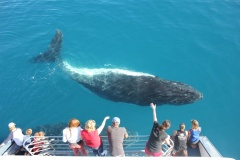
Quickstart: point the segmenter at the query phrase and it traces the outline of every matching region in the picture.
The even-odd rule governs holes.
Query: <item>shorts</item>
[[[161,151],[159,152],[154,153],[150,152],[146,147],[145,149],[145,153],[150,156],[158,157],[162,155],[162,152]]]
[[[79,142],[75,143],[69,143],[69,147],[72,149],[77,148],[81,148],[81,143],[83,143],[83,141],[81,139]]]
[[[88,147],[93,151],[94,156],[101,156],[101,153],[103,153],[103,143],[101,143],[101,145],[97,148]]]
[[[196,144],[200,141],[199,140],[198,138],[197,140],[193,142],[188,142],[191,144]]]

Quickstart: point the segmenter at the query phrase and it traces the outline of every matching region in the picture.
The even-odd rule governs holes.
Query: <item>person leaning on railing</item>
[[[28,147],[26,148],[30,148],[34,146],[30,145],[28,145],[32,142],[33,138],[31,138],[32,133],[32,129],[30,128],[28,129],[27,129],[25,133],[27,134],[24,135],[23,142],[24,143],[26,143],[23,145]],[[25,151],[24,155],[28,155],[29,154],[27,150],[24,148],[24,153]]]
[[[188,135],[188,141],[190,145],[192,148],[196,148],[199,141],[199,137],[201,132],[201,126],[200,128],[199,124],[197,120],[191,120],[192,126],[190,130],[189,128]]]
[[[79,155],[79,151],[83,156],[87,156],[87,153],[85,149],[83,140],[82,140],[80,132],[83,130],[80,126],[80,121],[74,118],[70,120],[67,127],[63,130],[63,142],[67,142],[69,143],[69,147],[73,150],[75,156],[77,156]]]
[[[8,125],[10,132],[10,133],[6,140],[0,145],[0,148],[6,144],[7,144],[9,140],[13,140],[14,143],[11,148],[7,152],[8,155],[14,155],[18,153],[21,149],[22,148],[24,135],[22,134],[22,130],[20,128],[16,128],[16,124],[12,122],[8,124]]]
[[[151,103],[150,106],[152,108],[153,114],[153,121],[154,121],[152,129],[147,143],[145,148],[145,152],[147,156],[155,156],[153,157],[161,156],[162,154],[162,145],[164,142],[168,145],[170,145],[170,136],[164,131],[167,129],[169,129],[170,125],[170,121],[168,120],[163,121],[161,125],[158,124],[156,113],[156,104]]]
[[[44,142],[40,140],[42,140],[41,133],[40,132],[36,132],[34,135],[34,138],[32,144],[33,142],[33,146],[30,150],[34,155],[38,155],[41,151],[42,150],[42,146],[44,143]]]
[[[107,131],[108,138],[109,144],[110,155],[113,156],[125,156],[124,150],[123,147],[123,142],[124,138],[128,138],[128,134],[125,128],[126,127],[119,127],[120,123],[120,119],[118,117],[114,117],[112,120],[112,126],[108,126]]]
[[[183,123],[182,122],[179,126],[179,130],[174,130],[172,137],[173,142],[174,140],[174,145],[176,153],[173,155],[180,156],[188,156],[187,145],[188,130],[187,132],[185,129],[185,124]]]
[[[107,154],[107,150],[103,150],[103,143],[101,137],[99,136],[103,129],[105,125],[106,121],[107,120],[111,117],[107,116],[106,116],[103,121],[100,127],[96,129],[96,122],[93,120],[88,120],[85,124],[85,129],[81,131],[81,135],[87,146],[92,149],[94,155],[97,156],[106,156]]]

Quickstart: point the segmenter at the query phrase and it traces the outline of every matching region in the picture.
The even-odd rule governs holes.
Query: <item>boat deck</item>
[[[62,156],[60,157],[69,156],[74,156],[73,151],[69,148],[68,143],[66,143],[62,142],[62,136],[43,136],[45,137],[40,137],[42,138],[37,145],[38,145],[38,150],[33,151],[36,145],[35,141],[30,143],[31,144],[25,144],[24,142],[24,146],[25,150],[30,154],[28,155],[37,156]],[[148,136],[144,135],[140,136],[136,136],[129,136],[129,138],[124,140],[124,146],[125,156],[128,157],[146,157],[144,150],[147,140],[148,140]],[[189,157],[221,157],[222,159],[222,156],[214,146],[208,139],[206,136],[201,136],[200,141],[197,147],[198,148],[194,148],[188,147],[188,151]],[[166,157],[172,157],[171,153],[173,149],[173,142],[171,146],[167,146],[166,144],[163,144],[162,149],[163,147],[163,156]],[[10,144],[6,145],[0,149],[0,154],[3,155],[7,155],[7,151],[11,144],[9,143]],[[108,150],[109,146],[107,136],[102,136],[103,143],[104,145],[104,149]],[[93,156],[91,151],[87,146],[86,148],[88,152],[88,156]],[[111,157],[110,156],[109,153],[107,156]],[[35,137],[31,137],[32,139]],[[19,154],[23,153],[23,151]]]
[[[72,151],[69,147],[68,143],[66,143],[62,142],[62,136],[45,136],[43,139],[38,142],[33,142],[29,144],[24,144],[24,148],[28,151],[30,155],[42,155],[67,156],[73,156],[73,152]],[[124,144],[123,144],[126,157],[127,156],[134,157],[136,156],[141,157],[145,156],[144,147],[145,147],[148,136],[129,136],[128,138],[124,140]],[[173,148],[173,143],[172,141],[172,146],[168,146],[164,144],[163,143],[163,148],[164,156],[168,156],[170,155]],[[107,136],[101,136],[104,145],[103,145],[105,150],[109,150],[109,145]],[[89,156],[93,156],[91,150],[86,145],[85,149],[87,150]],[[38,150],[36,152],[36,147],[34,146],[38,146]],[[108,153],[107,156],[111,156]],[[40,138],[42,137],[37,137]]]

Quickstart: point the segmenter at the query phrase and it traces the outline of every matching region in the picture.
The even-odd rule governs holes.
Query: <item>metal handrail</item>
[[[35,156],[35,155],[42,156],[47,156],[51,155],[58,156],[72,156],[74,155],[72,151],[69,147],[68,143],[64,143],[62,140],[62,136],[46,136],[42,137],[36,136],[32,136],[25,140],[23,144],[23,146],[30,155]],[[144,153],[145,146],[149,136],[145,135],[136,136],[129,136],[126,140],[125,138],[123,144],[124,148],[125,154],[127,156],[145,156],[145,151]],[[173,148],[173,143],[171,140],[171,145],[169,146],[165,144],[164,143],[162,147],[163,149],[163,156],[170,156],[171,152]],[[101,136],[103,143],[104,149],[108,150],[109,148],[108,137],[106,136]],[[90,156],[93,156],[89,148],[87,146],[86,149]],[[27,143],[29,139],[32,139],[31,143]],[[38,141],[35,140],[38,139]]]

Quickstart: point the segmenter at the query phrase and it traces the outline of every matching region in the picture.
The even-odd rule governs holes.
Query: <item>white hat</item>
[[[16,124],[12,122],[11,121],[8,125],[9,128],[15,127]]]
[[[114,117],[112,120],[113,123],[120,123],[120,119],[118,117]]]

